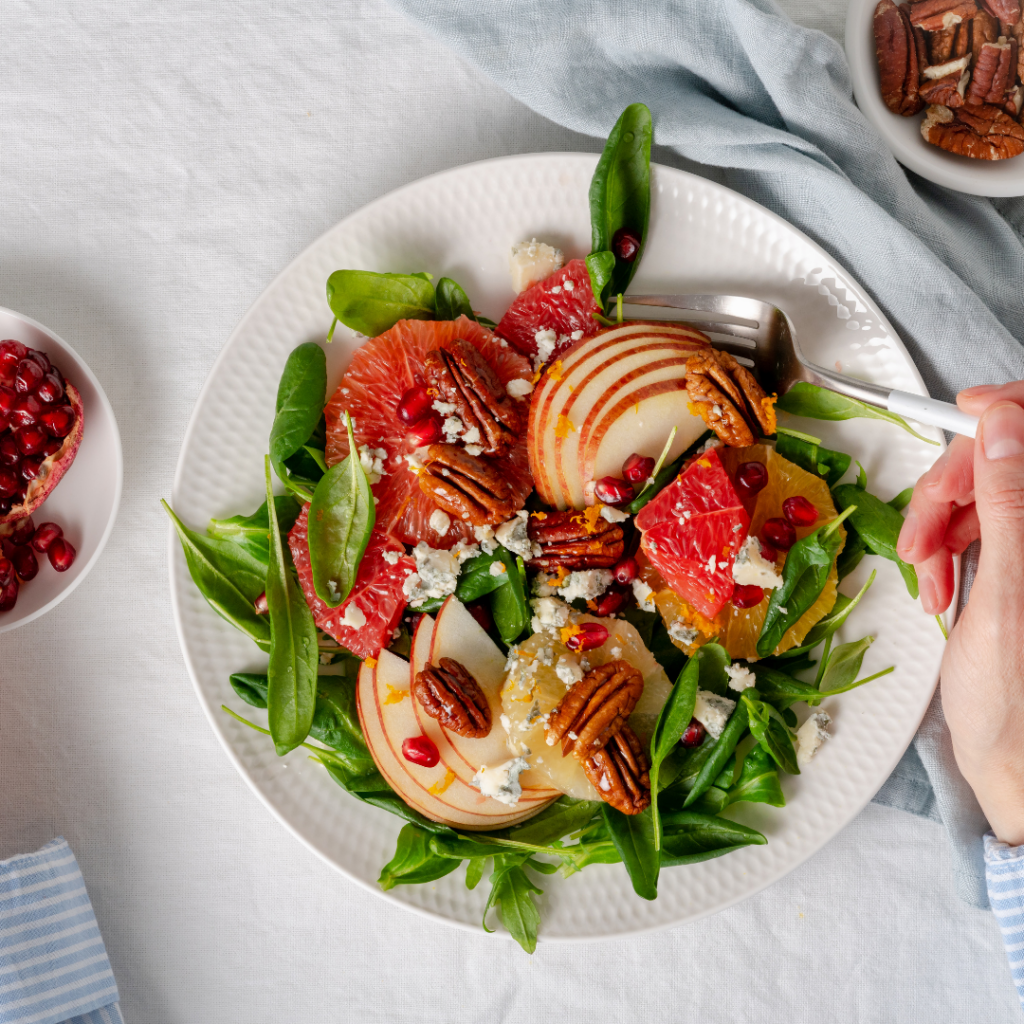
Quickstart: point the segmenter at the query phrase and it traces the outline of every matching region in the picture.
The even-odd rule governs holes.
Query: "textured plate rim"
[[[177,598],[176,533],[172,524],[168,524],[167,545],[172,611],[182,654],[194,689],[211,727],[238,773],[275,819],[307,849],[365,891],[424,918],[479,935],[480,927],[408,902],[354,874],[334,856],[318,846],[279,813],[234,750],[222,722],[200,684],[186,642],[181,609]],[[210,369],[194,405],[181,444],[172,485],[172,502],[185,473],[184,455],[197,423],[197,414],[217,370],[260,307],[264,297],[329,236],[353,217],[360,216],[406,192],[426,183],[484,166],[534,160],[597,160],[598,155],[576,152],[539,152],[489,158],[441,170],[409,182],[366,203],[326,229],[304,248],[264,287],[232,331]],[[754,889],[745,891],[714,906],[674,920],[606,932],[596,935],[539,935],[538,944],[564,944],[611,940],[631,935],[647,934],[701,920],[753,897],[806,862],[837,836],[873,799],[875,791],[853,805],[830,834],[767,877]],[[844,273],[851,283],[857,279],[810,237],[776,213],[728,187],[688,171],[655,163],[657,169],[727,193],[735,201],[745,204],[801,240],[827,264]],[[923,379],[904,343],[870,295],[857,283],[872,304],[872,313],[889,336],[914,377],[920,394],[928,395]],[[887,779],[912,741],[931,702],[938,682],[938,675],[922,700],[920,710],[907,719],[906,738],[884,773]],[[512,942],[512,936],[502,929],[494,933]],[[958,584],[961,560],[957,556],[954,567]],[[943,615],[948,628],[951,624],[952,608]]]

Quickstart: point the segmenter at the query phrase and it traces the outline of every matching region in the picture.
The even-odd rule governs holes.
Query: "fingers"
[[[973,415],[979,416],[988,408],[996,402],[1010,401],[1020,405],[1024,405],[1024,381],[1016,381],[1001,385],[984,385],[964,390],[957,395],[957,405],[963,411]]]
[[[928,557],[916,565],[919,582],[921,604],[924,611],[929,614],[937,614],[945,610],[953,599],[955,591],[955,579],[953,556],[961,554],[969,544],[980,537],[980,525],[976,508],[972,505],[965,508],[954,509],[942,544]]]
[[[974,439],[957,435],[932,469],[921,482],[924,486],[930,499],[935,501],[962,504],[973,501],[974,479]]]

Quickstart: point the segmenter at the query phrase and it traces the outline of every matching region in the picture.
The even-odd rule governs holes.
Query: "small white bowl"
[[[0,307],[0,340],[15,339],[48,355],[67,379],[79,390],[83,403],[84,428],[82,441],[74,462],[33,517],[36,525],[49,521],[57,522],[78,553],[73,566],[64,573],[56,573],[45,555],[38,555],[40,565],[37,577],[22,586],[14,609],[0,613],[0,634],[41,617],[74,590],[96,563],[114,526],[123,486],[123,466],[120,436],[112,407],[96,377],[72,347],[43,325],[12,310]]]
[[[878,131],[899,162],[921,176],[940,185],[974,195],[993,197],[1024,196],[1024,154],[1010,160],[988,161],[968,158],[949,153],[926,142],[920,132],[924,112],[907,118],[894,114],[885,106],[881,96],[873,30],[873,17],[877,0],[849,0],[846,28],[845,44],[857,105]]]

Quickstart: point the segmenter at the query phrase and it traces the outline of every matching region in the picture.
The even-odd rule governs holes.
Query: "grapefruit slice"
[[[398,419],[397,408],[404,392],[422,381],[422,366],[427,353],[460,338],[472,343],[486,359],[504,386],[513,379],[533,379],[527,360],[476,322],[462,316],[456,321],[403,320],[385,333],[363,344],[356,352],[340,384],[326,406],[327,465],[335,465],[349,454],[344,417],[345,410],[352,415],[356,445],[385,450],[382,479],[371,486],[376,500],[377,531],[390,534],[409,546],[425,540],[430,547],[449,549],[460,540],[472,540],[472,528],[454,519],[448,532],[441,536],[428,523],[437,506],[419,489],[417,476],[404,457],[414,451],[405,439],[409,428]],[[526,402],[519,402],[524,423],[523,437],[506,459],[500,460],[521,506],[532,489],[526,445]]]
[[[496,328],[496,333],[509,342],[520,352],[532,358],[538,353],[537,331],[554,330],[557,340],[552,357],[559,355],[581,339],[596,335],[602,328],[592,314],[602,312],[595,299],[584,259],[575,259],[566,264],[562,269],[528,288],[513,301]]]
[[[642,548],[648,559],[674,591],[706,618],[714,618],[731,598],[735,585],[731,574],[736,552],[747,535],[750,519],[716,450],[712,449],[700,457],[637,514],[635,524],[642,532]]]
[[[375,658],[388,643],[406,605],[403,586],[408,575],[416,569],[414,560],[406,556],[401,545],[382,531],[374,530],[362,559],[352,591],[344,603],[336,608],[330,608],[317,597],[313,582],[307,534],[308,508],[306,504],[289,534],[288,542],[300,585],[317,627],[330,635],[359,658]],[[354,604],[365,622],[359,627],[344,622]],[[384,557],[387,551],[400,555],[394,564],[390,564]],[[354,613],[349,617],[358,621],[360,614]]]

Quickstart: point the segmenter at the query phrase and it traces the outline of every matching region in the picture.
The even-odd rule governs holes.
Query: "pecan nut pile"
[[[690,357],[687,362],[686,386],[692,410],[697,413],[722,441],[731,446],[742,447],[753,445],[757,436],[775,434],[776,420],[773,399],[768,397],[750,372],[727,352],[712,350],[703,354]]]
[[[546,730],[546,741],[550,747],[562,741],[562,755],[574,754],[581,759],[601,749],[621,728],[635,707],[643,691],[644,682],[640,673],[627,662],[619,660],[597,667],[589,672],[568,691],[551,713]]]
[[[424,375],[429,395],[455,408],[453,414],[460,419],[466,430],[462,439],[479,447],[482,454],[499,457],[507,455],[515,445],[522,428],[520,413],[493,370],[478,350],[466,340],[455,338],[446,349],[437,349],[428,353],[424,361]]]
[[[642,813],[651,804],[651,793],[648,761],[639,739],[629,725],[625,723],[620,730],[603,748],[582,761],[582,766],[590,782],[601,795],[602,799],[623,814],[634,815]]]
[[[435,444],[428,448],[423,472],[419,476],[419,488],[434,500],[439,508],[474,526],[499,524],[506,521],[521,507],[508,481],[496,464],[486,458],[472,455],[461,446],[449,444]]]
[[[909,117],[928,107],[920,129],[925,141],[953,153],[977,159],[994,160],[1010,159],[1024,152],[1024,132],[1020,123],[1024,96],[1024,28],[1020,0],[919,0],[898,6],[893,0],[880,0],[874,12],[874,31],[883,100],[892,112]]]
[[[413,695],[428,715],[436,720],[446,729],[463,737],[484,738],[489,734],[492,723],[492,713],[488,702],[475,679],[461,663],[449,658],[440,658],[438,667],[429,666],[417,674],[412,686]]]
[[[541,554],[528,562],[530,568],[549,570],[561,567],[569,571],[603,568],[609,568],[621,560],[624,552],[624,533],[622,527],[600,518],[592,521],[585,512],[570,511],[552,512],[530,518],[527,529],[530,541],[541,546]]]

